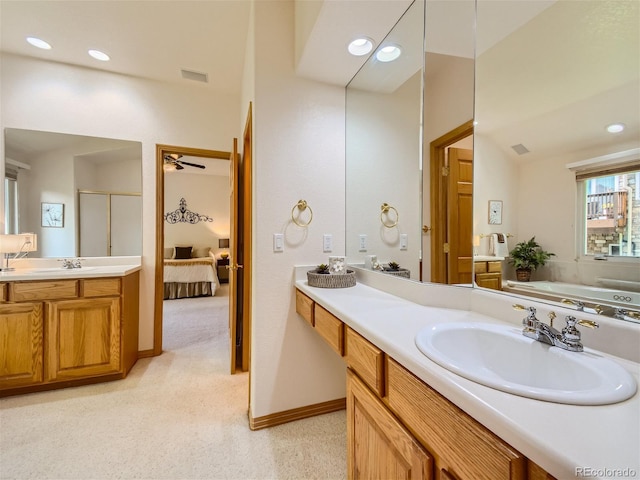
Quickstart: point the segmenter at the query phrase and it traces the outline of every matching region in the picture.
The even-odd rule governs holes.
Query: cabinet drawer
[[[526,478],[526,458],[420,380],[390,358],[387,365],[388,371],[388,380],[387,393],[389,406],[403,421],[406,425],[411,425],[414,433],[425,447],[436,457],[447,461],[445,467],[448,472],[461,480],[518,480]]]
[[[342,322],[328,311],[316,304],[314,307],[314,315],[315,327],[317,331],[341,357],[344,353],[344,326]]]
[[[476,283],[479,287],[492,289],[497,290],[502,290],[502,275],[499,273],[485,273],[481,274],[476,274],[475,279]]]
[[[501,273],[502,271],[502,262],[500,261],[491,261],[487,262],[487,271],[490,273],[497,273],[495,272]]]
[[[121,291],[120,282],[120,278],[100,278],[96,279],[87,279],[83,280],[83,297],[95,297],[119,295]]]
[[[476,274],[481,273],[486,273],[487,271],[487,262],[474,262],[474,271]]]
[[[302,316],[311,326],[314,326],[314,303],[311,299],[301,292],[296,289],[296,312]]]
[[[71,298],[76,298],[78,295],[78,280],[54,280],[50,281],[24,282],[14,282],[9,285],[9,300],[14,302],[27,301],[49,300]]]
[[[346,341],[345,354],[347,363],[362,379],[365,383],[381,397],[384,397],[384,353],[374,345],[347,326],[346,333]]]
[[[0,302],[4,302],[8,300],[7,289],[7,284],[3,283],[1,283],[0,286]]]

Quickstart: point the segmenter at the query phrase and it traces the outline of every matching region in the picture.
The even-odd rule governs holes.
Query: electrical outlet
[[[408,234],[400,234],[400,250],[407,250],[408,246]]]
[[[274,233],[273,236],[273,251],[276,252],[283,252],[284,250],[284,241],[283,234],[279,233]]]
[[[360,234],[359,237],[359,251],[366,251],[367,249],[367,235],[365,234]]]
[[[323,237],[323,252],[332,252],[332,234],[324,234]]]

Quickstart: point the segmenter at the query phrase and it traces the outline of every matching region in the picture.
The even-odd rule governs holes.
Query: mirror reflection
[[[404,24],[413,25],[415,42],[424,34],[424,85],[418,85],[419,66],[393,89],[384,92],[381,87],[390,75],[390,65],[381,65],[371,58],[347,88],[347,254],[351,263],[363,264],[374,254],[379,262],[396,261],[411,271],[410,279],[477,286],[507,293],[541,298],[629,320],[639,308],[640,276],[640,195],[636,186],[640,184],[639,63],[638,2],[561,0],[508,2],[478,0],[476,14],[474,2],[429,2],[417,9],[415,3],[389,35],[398,35]],[[437,183],[441,164],[450,167],[451,149],[472,150],[472,189],[462,201],[449,201],[450,186]],[[519,244],[533,239],[552,256],[532,273],[530,282],[519,282],[509,253]],[[471,201],[473,210],[471,222],[457,223],[458,233],[450,231],[454,208],[467,207]],[[398,225],[390,229],[382,225],[380,206],[385,203],[398,209]],[[451,256],[452,240],[459,239],[459,252]],[[425,108],[417,113],[409,107],[422,100]],[[609,133],[606,127],[620,123],[625,129]],[[407,21],[411,14],[418,16],[425,23]],[[421,202],[421,210],[414,209],[416,198]]]
[[[628,310],[639,309],[640,273],[640,231],[636,222],[640,217],[640,131],[638,106],[640,102],[640,72],[639,3],[613,1],[499,2],[479,0],[477,26],[479,52],[476,63],[476,93],[474,167],[474,245],[481,259],[476,277],[489,273],[486,259],[505,257],[534,237],[543,251],[555,253],[546,263],[532,272],[530,281],[521,281],[508,258],[493,275],[503,275],[502,280],[485,286],[556,301],[566,300],[576,308],[603,309],[603,313],[629,319]],[[510,33],[489,48],[481,47],[494,32],[495,19],[514,22]],[[623,124],[623,130],[607,132],[608,125]]]
[[[7,128],[4,133],[5,139],[5,233],[33,232],[37,234],[37,251],[28,253],[30,257],[77,257],[141,255],[142,243],[141,220],[142,211],[141,184],[141,168],[142,148],[139,142],[67,134]]]

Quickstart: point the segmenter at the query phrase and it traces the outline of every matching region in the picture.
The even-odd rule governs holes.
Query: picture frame
[[[43,227],[64,228],[64,203],[57,203],[41,202],[41,226]]]
[[[502,220],[503,202],[500,200],[489,200],[488,205],[488,223],[491,225],[502,225]]]

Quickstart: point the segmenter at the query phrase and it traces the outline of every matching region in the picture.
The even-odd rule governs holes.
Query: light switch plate
[[[400,234],[400,250],[407,250],[408,246],[408,234]]]
[[[366,251],[367,249],[367,235],[365,234],[360,234],[359,237],[359,251]]]
[[[283,252],[284,250],[284,241],[283,234],[279,233],[274,233],[273,236],[273,251],[276,252]]]
[[[332,234],[324,234],[323,237],[323,252],[332,252]]]

